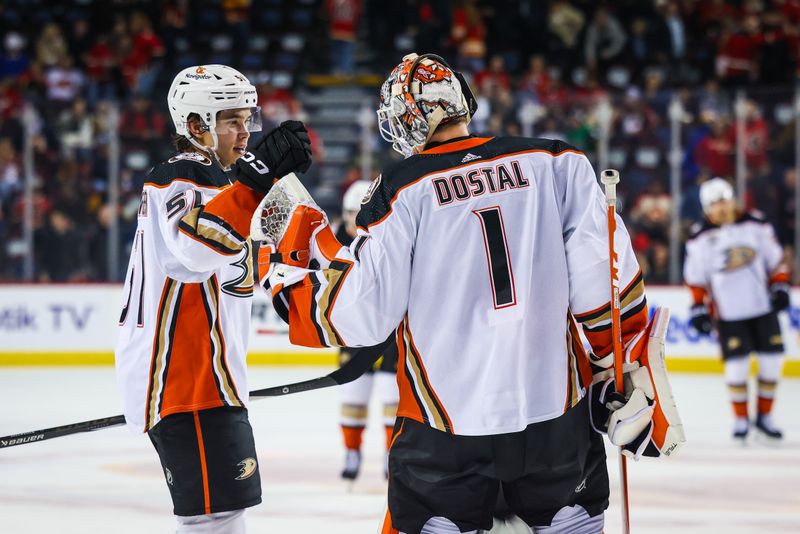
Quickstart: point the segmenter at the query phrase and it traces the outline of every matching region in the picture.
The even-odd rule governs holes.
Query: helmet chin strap
[[[229,171],[230,167],[224,166],[220,160],[216,152],[218,145],[218,137],[215,131],[211,129],[206,130],[211,134],[213,141],[213,145],[210,147],[204,145],[199,142],[188,132],[185,136],[191,144],[208,155],[223,171]]]

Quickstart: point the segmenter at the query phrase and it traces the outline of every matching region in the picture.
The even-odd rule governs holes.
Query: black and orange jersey
[[[132,429],[145,432],[168,414],[224,406],[241,406],[247,401],[246,354],[253,287],[253,267],[249,231],[250,217],[263,196],[240,184],[230,185],[232,177],[200,153],[181,153],[152,169],[143,188],[137,226],[124,285],[115,357],[118,382],[123,395],[126,420]]]
[[[445,143],[408,158],[375,180],[356,219],[360,230],[352,245],[335,250],[319,245],[323,267],[291,286],[272,288],[280,297],[275,306],[287,306],[291,341],[306,346],[365,346],[377,344],[396,328],[400,400],[397,416],[413,418],[443,431],[463,435],[486,435],[520,431],[533,422],[557,418],[584,397],[592,378],[590,359],[584,351],[577,325],[581,324],[598,360],[611,354],[610,276],[606,203],[587,156],[559,141],[510,137],[488,138],[468,137]],[[645,328],[647,317],[643,280],[624,225],[618,217],[615,237],[620,282],[623,337],[626,342]]]

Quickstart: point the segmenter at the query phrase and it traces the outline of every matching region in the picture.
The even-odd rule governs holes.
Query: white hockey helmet
[[[379,128],[382,138],[391,143],[394,150],[408,157],[421,150],[429,140],[438,126],[465,117],[468,122],[477,109],[477,103],[468,85],[461,74],[455,71],[439,56],[432,54],[418,55],[414,53],[405,56],[382,85],[380,106],[377,111]]]
[[[734,200],[734,190],[728,181],[720,177],[716,177],[706,181],[701,184],[699,194],[702,207],[704,212],[708,212],[709,208],[715,203],[724,200]]]
[[[261,131],[260,111],[256,89],[245,76],[235,69],[224,65],[214,64],[188,67],[177,74],[172,83],[167,96],[168,107],[177,133],[184,136],[198,148],[216,150],[218,143],[216,127],[217,113],[223,110],[249,108],[252,114],[247,124],[248,132]],[[197,114],[213,137],[214,147],[202,147],[189,133],[187,125],[190,114]]]
[[[348,188],[343,197],[343,211],[359,211],[361,207],[362,201],[365,197],[371,185],[371,182],[364,180],[359,180],[352,183]]]

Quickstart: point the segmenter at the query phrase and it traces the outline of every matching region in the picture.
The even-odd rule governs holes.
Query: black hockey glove
[[[696,304],[691,307],[689,325],[702,334],[706,334],[707,335],[711,333],[713,328],[712,320],[707,307],[703,304]]]
[[[282,123],[273,130],[266,134],[259,144],[237,161],[236,170],[238,181],[256,191],[266,194],[276,180],[292,172],[305,172],[312,163],[312,154],[310,141],[307,130],[302,122],[291,120]]]
[[[786,310],[790,305],[789,288],[788,284],[784,284],[773,284],[770,289],[771,295],[771,303],[773,311],[779,311]]]

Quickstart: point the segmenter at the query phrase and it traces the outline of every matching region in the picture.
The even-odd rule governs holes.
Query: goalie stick
[[[251,399],[256,400],[263,398],[280,396],[326,388],[351,382],[359,377],[371,367],[379,357],[381,353],[369,351],[360,351],[338,369],[324,376],[308,380],[251,391],[249,395]],[[124,425],[126,420],[123,415],[108,417],[0,437],[0,449],[20,445],[28,444],[79,433],[88,432]]]
[[[614,236],[616,229],[616,186],[620,179],[619,171],[612,169],[602,170],[601,176],[607,205],[607,218],[611,298],[610,302],[616,390],[620,393],[624,392],[623,372],[624,354],[622,350],[622,339],[620,314],[618,259],[614,245]],[[619,454],[622,525],[622,533],[630,534],[630,526],[627,475],[627,463],[621,447]]]

